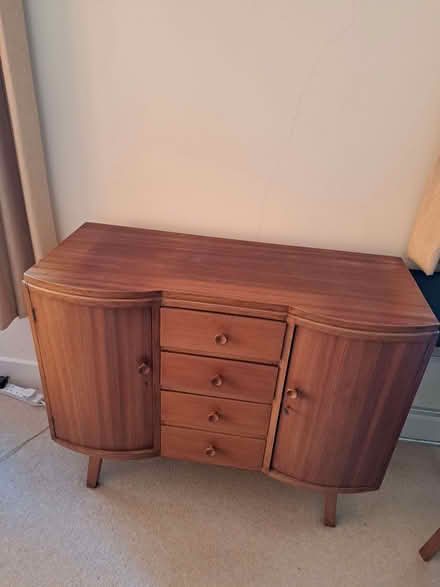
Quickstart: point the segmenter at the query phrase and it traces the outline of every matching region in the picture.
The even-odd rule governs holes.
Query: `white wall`
[[[16,318],[11,324],[6,331],[0,331],[0,375],[6,375],[10,376],[12,382],[23,386],[38,387],[40,383],[39,373],[34,350],[29,322],[27,318],[20,319]]]
[[[7,330],[8,334],[7,338],[4,332],[0,332],[0,358],[6,356],[13,356],[19,359],[35,359],[35,355],[32,341],[32,337],[29,322],[26,318],[22,319],[16,318],[11,324]]]
[[[91,220],[278,242],[404,255],[412,220],[428,173],[440,146],[440,3],[436,0],[184,0],[24,0],[58,231],[63,238],[85,220]]]

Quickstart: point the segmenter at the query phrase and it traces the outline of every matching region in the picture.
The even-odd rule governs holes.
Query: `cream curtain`
[[[9,112],[2,69],[0,71],[0,330],[6,328],[15,316],[24,314],[24,308],[21,290],[21,283],[23,272],[31,266],[35,260],[25,206]]]
[[[24,313],[21,283],[24,271],[56,245],[57,241],[49,193],[45,163],[28,46],[22,0],[0,0],[0,330],[6,328],[15,317]]]
[[[438,158],[430,178],[427,184],[423,198],[419,208],[408,246],[408,257],[421,269],[428,275],[433,274],[440,259],[440,158]]]

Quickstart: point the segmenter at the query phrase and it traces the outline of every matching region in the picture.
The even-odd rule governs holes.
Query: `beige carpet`
[[[44,408],[25,405],[21,402],[15,399],[0,394],[0,462],[9,453],[47,426],[47,416]]]
[[[48,432],[44,432],[0,464],[0,587],[105,586],[144,587],[227,586],[420,587],[440,585],[440,556],[425,564],[417,553],[418,548],[440,524],[440,451],[432,447],[400,443],[382,489],[375,493],[340,497],[338,526],[332,530],[321,525],[321,500],[318,495],[278,483],[260,474],[160,459],[124,463],[104,462],[101,487],[94,491],[84,487],[87,458],[60,447],[51,441]],[[18,442],[41,426],[41,410],[1,399],[0,407],[0,429],[15,421]]]

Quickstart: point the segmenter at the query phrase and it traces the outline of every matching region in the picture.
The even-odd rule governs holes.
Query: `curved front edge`
[[[294,486],[307,489],[318,492],[323,494],[340,493],[344,494],[349,493],[364,493],[378,490],[381,486],[371,487],[338,487],[321,485],[314,483],[310,483],[298,480],[290,476],[278,472],[274,470],[269,470],[267,474],[274,479]]]
[[[112,299],[63,294],[25,284],[25,297],[30,318],[47,407],[52,439],[71,449],[94,457],[127,459],[154,456],[160,453],[159,334],[159,301],[148,299]]]
[[[116,451],[93,449],[73,444],[58,438],[53,438],[54,441],[64,447],[79,453],[108,460],[128,460],[148,458],[150,457],[159,456],[160,452],[160,448],[153,448],[137,450],[130,450]]]
[[[390,334],[349,330],[297,319],[294,324],[293,341],[284,385],[279,398],[274,404],[269,431],[274,430],[273,442],[268,438],[264,471],[278,480],[316,490],[326,494],[372,491],[379,488],[437,338],[437,333],[409,333]]]

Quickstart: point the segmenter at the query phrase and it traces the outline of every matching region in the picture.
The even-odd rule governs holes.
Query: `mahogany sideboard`
[[[102,459],[130,459],[161,456],[260,471],[280,481],[323,492],[325,524],[335,526],[337,494],[378,490],[436,341],[439,325],[401,258],[204,237],[91,223],[86,223],[25,274],[24,288],[46,401],[51,435],[59,444],[89,456],[87,486],[97,486]]]

